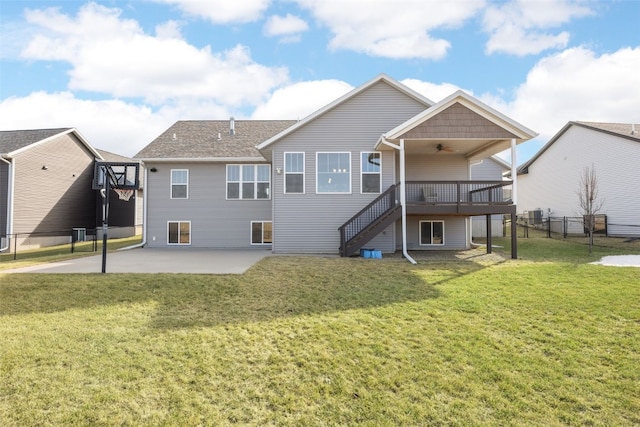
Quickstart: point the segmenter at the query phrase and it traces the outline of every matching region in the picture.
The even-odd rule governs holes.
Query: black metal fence
[[[544,217],[534,221],[530,216],[518,216],[517,221],[518,237],[528,238],[529,237],[544,237],[562,239],[588,237],[588,229],[584,217]],[[611,237],[636,239],[640,239],[640,225],[634,224],[627,224],[609,223],[607,215],[596,215],[595,222],[594,237]],[[509,232],[510,219],[506,215],[503,224],[505,235]]]
[[[44,256],[52,254],[83,252],[97,252],[102,246],[102,227],[97,228],[76,228],[69,230],[61,230],[57,231],[7,234],[0,234],[0,259],[7,260],[11,259],[16,260],[20,257]],[[141,226],[130,226],[128,227],[108,227],[108,239],[116,238],[132,237]]]

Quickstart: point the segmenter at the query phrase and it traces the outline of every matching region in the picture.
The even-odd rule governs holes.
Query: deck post
[[[513,259],[517,259],[517,218],[515,210],[515,206],[514,209],[511,213],[511,258]]]
[[[491,255],[492,251],[492,240],[491,215],[487,214],[486,217],[486,234],[487,232],[486,238],[487,246],[486,253]]]

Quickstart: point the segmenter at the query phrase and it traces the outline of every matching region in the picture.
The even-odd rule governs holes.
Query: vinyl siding
[[[414,154],[408,153],[405,161],[407,181],[447,180],[469,180],[469,168],[467,159],[463,155],[441,154],[434,155]]]
[[[467,225],[466,217],[428,216],[409,216],[407,220],[407,248],[410,250],[443,250],[441,249],[453,250],[468,249],[469,245],[467,237]],[[444,239],[445,245],[420,245],[419,222],[424,220],[439,221],[444,221],[444,228],[445,232]],[[397,249],[401,249],[401,242],[400,239]]]
[[[226,200],[226,163],[163,163],[159,164],[147,163],[147,169],[155,167],[158,172],[149,172],[145,189],[148,193],[148,208],[147,241],[149,247],[167,247],[167,221],[191,221],[191,247],[238,248],[252,248],[261,249],[268,248],[268,245],[251,245],[251,221],[271,221],[271,200]],[[188,199],[170,199],[170,173],[171,169],[189,169]]]
[[[9,191],[8,187],[9,179],[9,172],[10,166],[4,162],[0,161],[0,236],[4,236],[7,230],[8,212],[7,210],[8,206],[8,199]],[[4,241],[0,239],[0,247],[3,247]]]
[[[473,165],[471,168],[471,180],[502,181],[503,166],[490,159],[484,159],[481,163]],[[486,237],[487,233],[485,216],[472,217],[472,237]],[[504,237],[503,223],[503,219],[502,215],[492,215],[492,236],[499,237]]]
[[[305,152],[305,194],[283,194],[284,174],[273,176],[274,200],[273,208],[274,236],[273,251],[279,253],[337,253],[339,245],[339,227],[378,195],[374,194],[360,194],[360,152],[370,151],[382,134],[424,110],[425,106],[383,82],[379,82],[287,136],[272,145],[273,170],[283,168],[284,152]],[[351,152],[351,194],[316,194],[316,152],[342,152]],[[382,156],[382,187],[383,191],[396,182],[395,171],[395,152],[385,151]],[[367,245],[388,252],[395,250],[395,227],[391,226]]]
[[[615,225],[609,227],[609,234],[632,235],[640,235],[640,175],[638,171],[638,160],[640,156],[640,143],[612,135],[573,125],[562,135],[533,163],[529,167],[529,173],[518,175],[518,213],[541,208],[547,216],[549,208],[553,217],[570,217],[581,216],[577,193],[581,174],[585,167],[593,165],[596,169],[600,196],[604,203],[601,213],[607,214],[609,224],[637,225],[634,227],[626,227]]]
[[[17,154],[14,159],[15,177],[13,225],[15,233],[33,233],[70,232],[73,227],[94,228],[96,222],[95,211],[96,195],[91,186],[93,175],[94,157],[79,140],[71,134],[66,134]],[[48,170],[42,170],[43,165]]]

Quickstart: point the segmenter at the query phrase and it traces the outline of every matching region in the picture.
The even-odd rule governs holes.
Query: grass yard
[[[508,260],[508,246],[488,256],[481,251],[420,255],[417,267],[395,256],[379,260],[326,257],[270,257],[240,276],[99,274],[78,275],[0,274],[0,426],[92,425],[215,426],[240,425],[352,426],[449,425],[553,425],[640,426],[640,268],[605,267],[587,264],[603,255],[629,253],[629,249],[595,248],[591,257],[584,246],[548,239],[520,239],[519,260]]]

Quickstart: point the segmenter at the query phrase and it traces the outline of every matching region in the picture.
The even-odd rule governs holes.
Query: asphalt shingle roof
[[[640,124],[618,123],[589,122],[582,121],[576,121],[575,123],[613,133],[626,137],[630,138],[634,138],[640,140]]]
[[[255,146],[295,124],[296,120],[234,120],[235,133],[230,135],[230,120],[201,120],[199,121],[178,121],[134,156],[134,158],[145,159],[173,159],[264,158]]]
[[[7,154],[28,146],[50,137],[70,130],[72,128],[57,128],[53,129],[20,130],[4,131],[0,131],[0,154]]]

